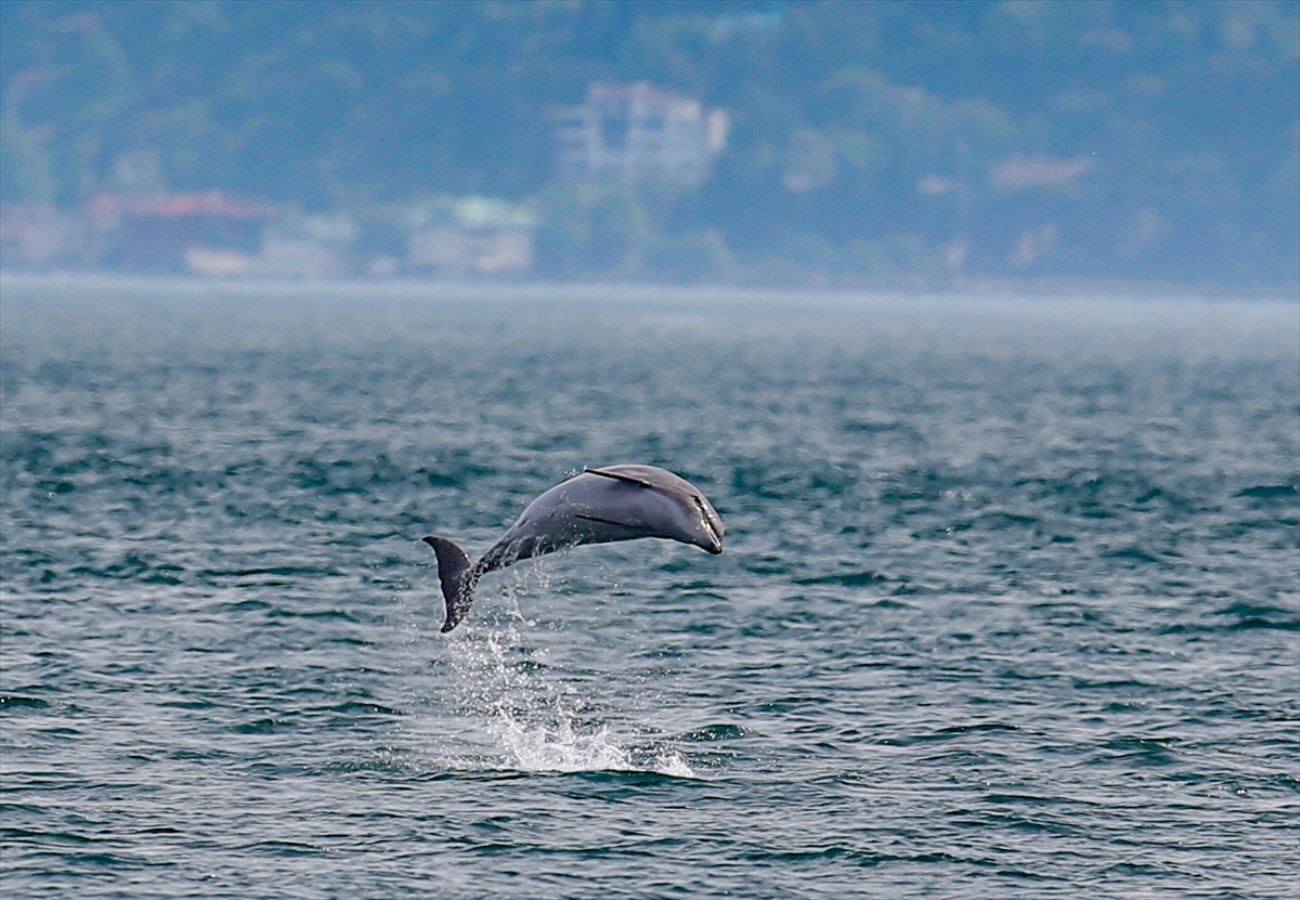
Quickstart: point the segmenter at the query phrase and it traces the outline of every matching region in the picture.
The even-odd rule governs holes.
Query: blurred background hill
[[[0,247],[6,267],[117,268],[226,274],[403,275],[836,284],[895,279],[939,283],[984,278],[1113,279],[1289,289],[1300,282],[1300,4],[1290,0],[1019,2],[430,2],[60,2],[0,1]]]

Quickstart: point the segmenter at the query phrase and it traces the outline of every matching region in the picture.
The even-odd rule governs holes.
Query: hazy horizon
[[[8,268],[334,276],[822,285],[870,283],[956,284],[978,279],[1124,281],[1292,291],[1300,282],[1300,5],[1286,2],[890,3],[540,3],[4,2],[0,4],[0,261]]]

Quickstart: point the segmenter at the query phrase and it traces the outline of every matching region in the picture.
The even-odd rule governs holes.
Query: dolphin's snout
[[[713,555],[720,555],[723,551],[722,541],[714,535],[709,534],[694,537],[689,543],[700,548]]]
[[[706,514],[701,518],[702,532],[699,540],[694,543],[711,554],[716,555],[723,553],[723,542],[722,529],[712,519]]]

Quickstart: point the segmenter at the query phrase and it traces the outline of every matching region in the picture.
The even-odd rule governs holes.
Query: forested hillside
[[[210,190],[305,211],[377,209],[443,196],[485,195],[527,204],[536,211],[539,272],[559,276],[867,278],[920,274],[1113,278],[1275,285],[1300,281],[1300,3],[1292,2],[748,2],[290,2],[231,0],[96,3],[4,0],[0,4],[0,201],[77,207],[121,180],[120,161],[147,150],[170,191]],[[726,113],[731,128],[707,180],[693,186],[579,184],[556,177],[553,112],[582,101],[590,84],[646,81]]]

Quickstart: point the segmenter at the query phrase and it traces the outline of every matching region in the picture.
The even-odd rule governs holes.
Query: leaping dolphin
[[[651,537],[671,539],[697,546],[713,554],[722,553],[724,525],[708,499],[693,485],[669,471],[649,465],[625,464],[590,469],[553,487],[532,501],[505,534],[474,564],[454,542],[434,535],[422,538],[434,550],[447,612],[441,632],[449,632],[463,619],[473,602],[475,586],[482,575],[522,560],[574,546]]]

